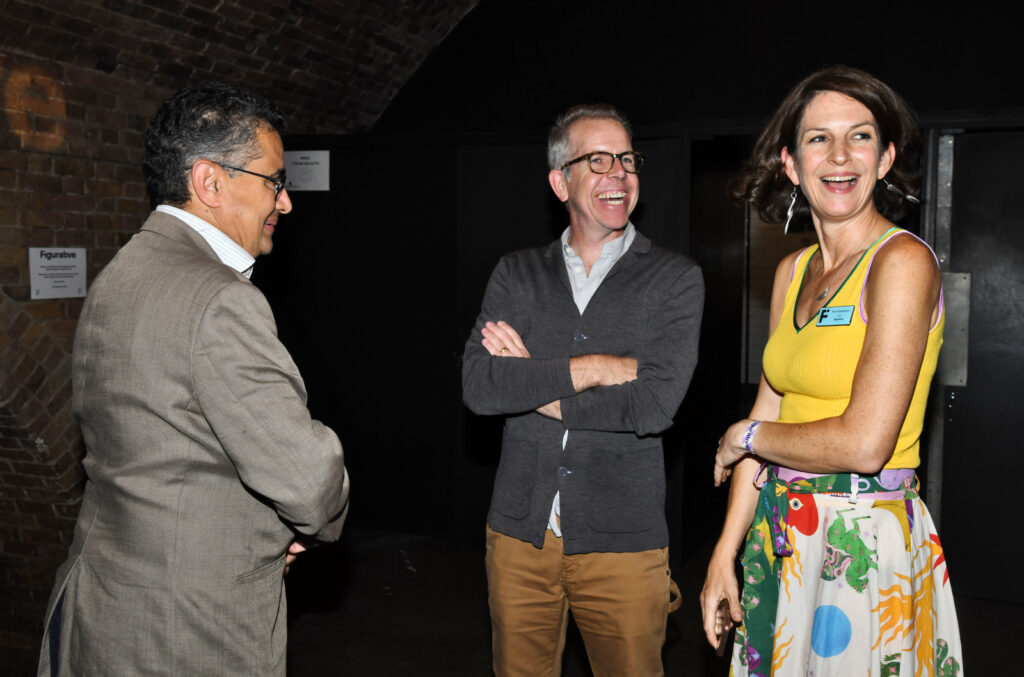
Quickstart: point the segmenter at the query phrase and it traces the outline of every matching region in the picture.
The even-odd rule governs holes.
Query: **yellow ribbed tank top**
[[[764,373],[769,383],[782,397],[778,421],[784,423],[802,423],[837,416],[844,412],[849,403],[854,375],[863,345],[867,325],[861,308],[864,286],[875,255],[891,238],[902,235],[917,237],[903,229],[892,228],[866,250],[850,274],[825,305],[802,326],[797,325],[796,306],[810,260],[818,250],[818,244],[809,247],[798,254],[778,325],[768,341],[763,356]],[[929,388],[937,363],[945,320],[943,297],[940,291],[939,315],[929,332],[925,353],[907,415],[904,421],[892,456],[884,468],[917,468],[920,463],[920,440]],[[844,313],[851,313],[849,324],[842,324]],[[827,326],[828,321],[841,323]]]

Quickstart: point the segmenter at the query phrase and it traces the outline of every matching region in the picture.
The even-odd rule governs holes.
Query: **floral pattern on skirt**
[[[943,550],[927,509],[918,495],[916,479],[910,471],[900,487],[885,486],[876,476],[829,475],[782,481],[773,472],[761,490],[758,506],[743,552],[743,623],[737,629],[731,672],[735,677],[866,675],[889,677],[963,677],[962,656],[957,620]],[[850,497],[851,484],[861,492]]]

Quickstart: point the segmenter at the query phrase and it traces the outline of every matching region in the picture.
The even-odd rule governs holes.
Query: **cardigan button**
[[[572,474],[572,471],[565,467],[559,467],[557,471],[559,477],[563,478],[568,476]]]

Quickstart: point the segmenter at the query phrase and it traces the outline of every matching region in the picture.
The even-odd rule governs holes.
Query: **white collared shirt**
[[[599,256],[588,273],[583,261],[568,243],[570,229],[566,228],[561,237],[562,250],[570,282],[572,286],[574,301],[581,315],[597,289],[610,270],[635,239],[635,229],[632,223],[628,222],[622,236],[604,243]]]
[[[243,274],[246,278],[250,278],[255,261],[254,257],[222,231],[213,225],[193,214],[182,209],[164,204],[156,206],[156,211],[162,212],[180,219],[198,233],[211,247],[222,263]]]

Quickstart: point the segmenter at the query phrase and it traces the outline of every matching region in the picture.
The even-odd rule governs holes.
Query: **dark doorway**
[[[945,425],[943,503],[941,533],[949,562],[951,579],[958,594],[1024,604],[1024,590],[1012,584],[994,585],[993,575],[1004,573],[1024,556],[1024,543],[1012,531],[1020,450],[1020,433],[1024,404],[1019,393],[1024,376],[1024,205],[1020,199],[1020,172],[1015,170],[1024,149],[1024,131],[966,133],[955,136],[950,269],[971,274],[971,284],[967,384],[963,387],[947,387],[943,395]],[[1006,487],[988,481],[989,476],[1004,477],[1011,483]]]

